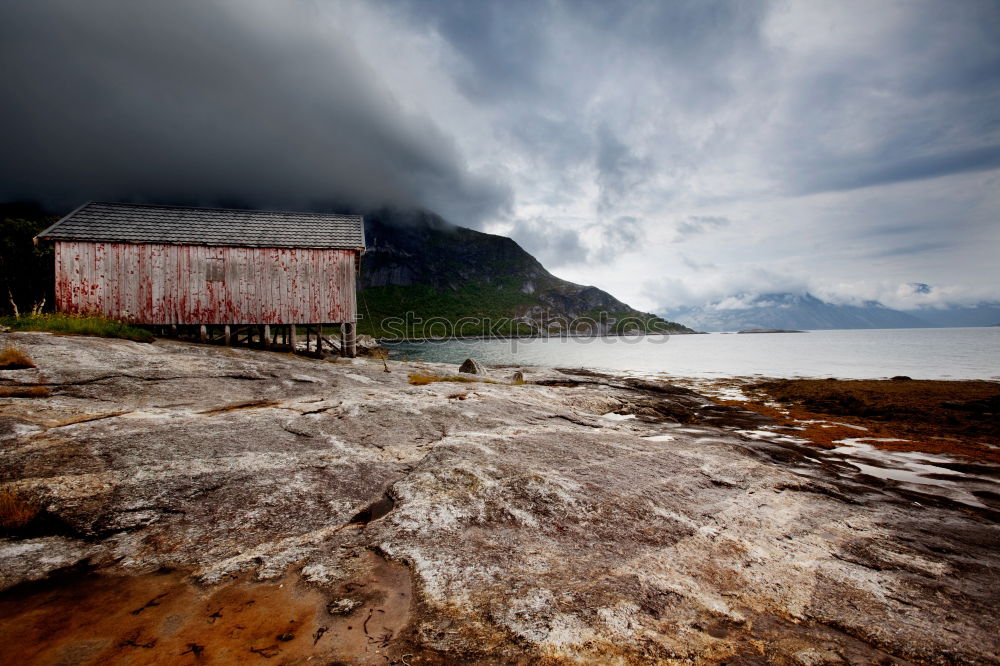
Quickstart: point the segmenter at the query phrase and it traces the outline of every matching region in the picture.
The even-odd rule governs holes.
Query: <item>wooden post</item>
[[[270,349],[271,344],[270,327],[267,323],[261,327],[261,338],[262,346],[265,350]]]
[[[178,336],[178,329],[176,324],[171,324],[170,327],[170,337],[176,339]]]
[[[207,330],[206,325],[202,324],[199,328],[199,338],[201,343],[206,343],[208,339]]]
[[[355,322],[345,322],[341,324],[341,351],[342,355],[349,358],[354,358],[357,354],[356,345]]]
[[[231,329],[229,324],[224,325],[224,346],[231,346]]]
[[[297,343],[296,326],[294,323],[289,325],[289,339],[291,351],[292,355],[293,354],[297,353]]]

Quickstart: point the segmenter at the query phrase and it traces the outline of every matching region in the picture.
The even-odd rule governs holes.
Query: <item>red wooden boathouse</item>
[[[239,339],[241,331],[249,342],[256,333],[264,347],[277,342],[278,335],[296,350],[296,326],[306,326],[307,343],[315,332],[317,352],[322,350],[322,325],[341,324],[342,352],[353,357],[356,319],[356,277],[365,247],[362,216],[158,206],[91,202],[82,206],[36,236],[55,243],[56,308],[66,313],[94,313],[139,324],[170,326],[174,330],[195,326],[203,340],[222,329],[225,342]]]

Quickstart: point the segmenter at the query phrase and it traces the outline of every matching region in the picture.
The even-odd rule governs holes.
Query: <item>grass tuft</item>
[[[33,368],[36,367],[34,362],[25,352],[14,346],[8,346],[0,352],[0,370],[7,370]]]
[[[448,376],[437,376],[420,373],[412,373],[408,375],[410,384],[419,386],[437,382],[475,383],[482,383],[495,384],[500,383],[493,380],[487,379],[477,379],[458,375]]]
[[[74,315],[59,313],[45,313],[0,318],[0,323],[15,330],[30,331],[46,331],[64,334],[114,338],[120,338],[140,342],[152,342],[156,338],[147,330],[119,321],[96,316]]]
[[[25,499],[17,493],[8,489],[0,490],[0,528],[6,530],[22,528],[38,515],[40,508],[37,504]]]

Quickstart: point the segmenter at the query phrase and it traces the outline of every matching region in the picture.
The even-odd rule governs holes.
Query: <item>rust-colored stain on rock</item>
[[[719,401],[724,404],[736,405],[767,415],[781,424],[805,428],[794,433],[824,448],[834,448],[837,441],[849,438],[860,439],[882,449],[896,451],[917,451],[936,454],[962,455],[982,462],[1000,463],[1000,383],[984,381],[898,380],[799,380],[773,380],[754,384],[747,389],[758,400],[750,401]],[[781,410],[762,402],[775,401],[782,405]]]
[[[370,552],[371,575],[362,581],[344,583],[334,591],[317,589],[291,573],[278,581],[258,582],[245,578],[205,589],[191,582],[186,572],[171,572],[134,576],[70,574],[40,582],[22,585],[0,594],[0,652],[8,664],[120,664],[230,664],[250,662],[302,663],[311,658],[322,658],[319,663],[341,660],[353,663],[384,663],[399,650],[399,637],[409,620],[411,595],[409,571]],[[336,613],[336,605],[346,595],[353,601],[348,613]]]

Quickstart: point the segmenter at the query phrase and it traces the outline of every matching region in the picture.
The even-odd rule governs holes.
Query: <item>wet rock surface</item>
[[[755,440],[744,433],[769,427],[767,416],[720,405],[677,385],[570,370],[524,368],[525,385],[463,383],[461,400],[449,382],[409,385],[409,371],[454,375],[455,367],[377,361],[331,362],[258,351],[33,334],[4,334],[33,357],[37,368],[0,371],[0,385],[48,387],[49,397],[0,399],[0,478],[4,491],[39,509],[34,523],[0,538],[0,647],[13,664],[33,661],[220,663],[235,661],[386,663],[654,663],[996,663],[1000,651],[998,495],[980,494],[978,507],[864,475],[849,459],[779,436]]]

